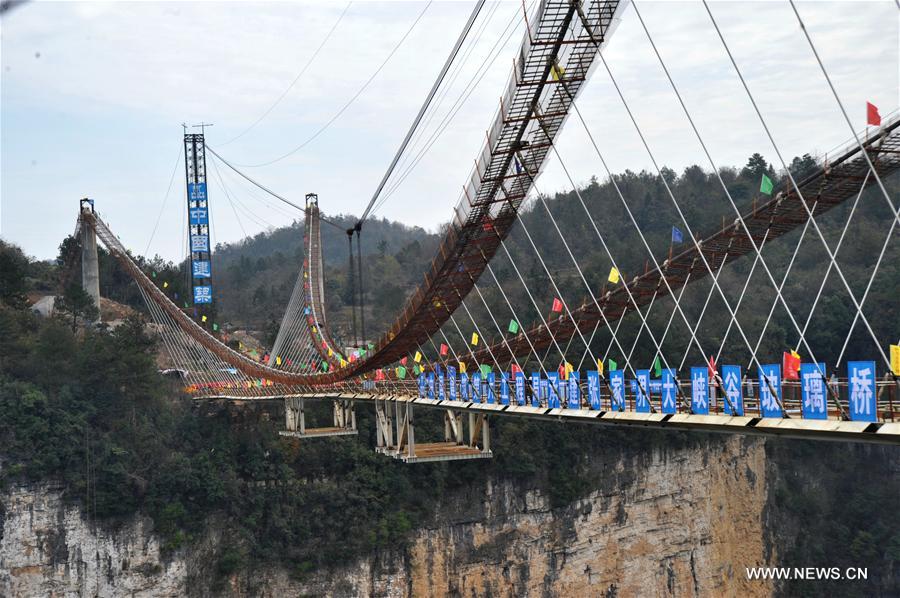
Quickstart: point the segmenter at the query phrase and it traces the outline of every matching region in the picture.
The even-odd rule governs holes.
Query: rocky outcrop
[[[596,466],[604,471],[601,483],[589,495],[562,509],[550,509],[549,498],[538,489],[509,482],[489,482],[486,489],[447,498],[433,524],[416,532],[407,548],[358,560],[333,572],[318,572],[298,582],[282,570],[252,570],[235,575],[213,592],[196,564],[215,552],[215,537],[164,559],[146,520],[136,518],[113,531],[91,527],[76,508],[66,506],[58,488],[15,488],[2,495],[5,511],[0,542],[0,595],[120,595],[175,596],[187,593],[251,595],[408,596],[576,596],[697,595],[738,596],[769,595],[773,589],[765,582],[747,582],[743,568],[766,563],[762,517],[767,495],[764,441],[734,436],[683,449],[649,449],[636,455],[598,457]]]

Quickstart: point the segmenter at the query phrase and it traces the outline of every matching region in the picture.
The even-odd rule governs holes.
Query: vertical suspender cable
[[[357,239],[357,260],[359,284],[360,327],[360,347],[366,343],[366,335],[364,309],[365,309],[364,295],[363,274],[361,251],[361,223],[354,227]],[[352,261],[352,252],[351,259]]]

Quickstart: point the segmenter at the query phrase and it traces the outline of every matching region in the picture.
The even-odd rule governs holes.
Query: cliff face
[[[215,591],[207,590],[201,565],[215,549],[215,533],[197,546],[161,560],[159,546],[146,520],[136,518],[112,531],[89,526],[78,509],[65,505],[59,490],[50,486],[13,488],[1,495],[4,511],[0,541],[0,595],[24,596],[131,595],[177,596],[185,593],[251,595],[307,594],[349,596],[500,596],[767,595],[773,590],[767,582],[747,582],[743,568],[765,563],[763,515],[768,492],[764,441],[733,436],[726,440],[714,438],[693,448],[648,450],[636,455],[598,455],[592,467],[601,468],[603,481],[588,496],[562,509],[550,510],[548,497],[539,490],[508,482],[488,482],[486,489],[446,498],[432,526],[416,531],[408,548],[359,560],[335,571],[317,573],[298,583],[281,570],[243,572],[232,577]]]

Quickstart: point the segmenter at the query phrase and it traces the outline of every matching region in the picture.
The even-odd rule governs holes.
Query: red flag
[[[448,352],[448,347],[447,345],[442,343],[440,346],[440,355],[442,356],[446,356]]]
[[[881,117],[876,106],[869,102],[867,102],[867,125],[880,126],[881,124]]]
[[[515,377],[517,373],[522,371],[517,364],[512,364],[511,367],[511,371],[512,377]]]
[[[408,357],[404,357],[400,360],[400,364],[404,366],[407,364]]]
[[[560,299],[556,298],[554,298],[551,310],[552,310],[552,312],[558,313],[562,311],[563,307],[563,305]]]
[[[799,356],[788,352],[783,352],[783,375],[785,380],[799,380],[799,374],[798,374],[801,363]]]
[[[716,370],[716,366],[715,361],[712,355],[710,355],[708,365],[708,375],[711,380],[715,379]]]
[[[487,217],[483,224],[483,228],[484,232],[491,232],[495,229],[494,228],[493,224],[489,217]]]

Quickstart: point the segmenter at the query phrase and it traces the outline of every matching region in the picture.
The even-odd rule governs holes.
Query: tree
[[[26,279],[29,267],[29,261],[19,248],[0,241],[0,302],[15,307],[21,307],[25,305]]]
[[[72,319],[72,330],[76,330],[79,317],[86,321],[96,321],[99,317],[99,309],[94,305],[93,298],[76,281],[67,286],[62,296],[56,298],[55,308],[59,311],[71,315]]]
[[[741,170],[741,176],[751,181],[759,181],[764,174],[774,181],[774,171],[762,155],[758,153],[754,153],[748,160],[747,165]]]

